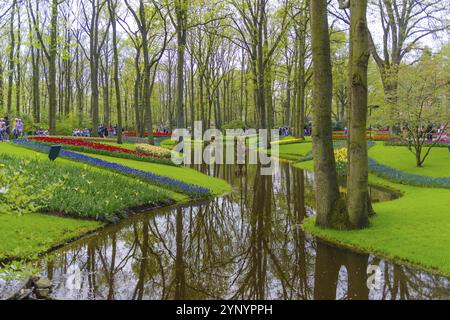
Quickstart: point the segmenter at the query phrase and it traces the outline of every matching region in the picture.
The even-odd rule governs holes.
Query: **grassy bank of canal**
[[[339,231],[319,228],[315,225],[315,217],[306,220],[303,226],[306,231],[318,237],[338,245],[347,247],[353,250],[371,253],[390,259],[396,262],[420,267],[432,272],[450,276],[450,232],[450,189],[432,188],[413,186],[385,180],[371,173],[369,179],[371,184],[383,186],[400,192],[403,196],[393,201],[373,204],[377,214],[370,220],[370,226],[364,230],[352,231]],[[423,168],[414,168],[414,160],[408,150],[399,150],[377,144],[374,148],[370,150],[369,155],[378,161],[383,161],[409,172],[417,172]],[[450,161],[448,161],[448,154],[444,155],[444,149],[435,149],[436,158],[432,155],[426,163],[423,172],[431,175],[434,171],[429,168],[439,168],[441,173],[450,173]],[[312,170],[312,161],[295,164],[301,168]]]
[[[129,176],[125,176],[100,168],[91,166],[71,160],[60,158],[50,165],[45,154],[28,149],[9,143],[1,143],[0,148],[0,164],[5,163],[18,162],[25,160],[35,163],[34,172],[23,171],[25,175],[33,176],[36,190],[47,187],[49,178],[53,178],[57,174],[64,177],[65,183],[61,186],[64,190],[52,190],[58,195],[53,195],[48,207],[36,213],[17,215],[17,212],[6,212],[0,213],[0,261],[6,261],[20,259],[30,260],[54,248],[91,233],[103,227],[117,217],[123,217],[134,212],[133,208],[139,211],[176,203],[185,203],[191,199],[188,195],[146,183]],[[194,170],[186,168],[94,155],[99,159],[103,159],[171,179],[189,184],[201,186],[210,190],[212,195],[222,194],[230,191],[231,187],[225,181],[208,176]],[[126,199],[121,197],[122,192]],[[40,170],[49,172],[36,172]]]

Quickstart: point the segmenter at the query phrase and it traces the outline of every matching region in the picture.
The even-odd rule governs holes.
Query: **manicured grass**
[[[449,248],[450,242],[450,190],[433,188],[425,188],[398,184],[387,181],[370,174],[369,179],[371,183],[399,191],[404,195],[400,198],[393,201],[373,204],[377,215],[371,219],[369,227],[363,230],[353,231],[339,231],[319,228],[315,226],[315,218],[306,219],[304,226],[305,230],[323,239],[360,251],[370,252],[396,261],[418,266],[432,271],[450,276],[450,252]],[[312,161],[296,164],[296,166],[312,170]]]
[[[4,214],[0,216],[0,260],[11,259],[26,259],[34,257],[35,255],[45,253],[55,246],[61,245],[70,240],[81,236],[87,233],[95,230],[103,225],[99,222],[78,220],[47,215],[39,214],[29,214],[22,216],[8,215]]]
[[[407,173],[435,177],[450,177],[450,153],[448,148],[433,148],[425,162],[423,167],[419,168],[416,165],[415,160],[415,156],[409,151],[407,147],[397,146],[384,146],[382,142],[377,142],[369,151],[369,156],[382,164]]]
[[[286,144],[279,145],[279,157],[283,159],[292,160],[297,160],[303,157],[307,154],[312,150],[312,143],[306,142],[302,143],[298,143]],[[271,153],[269,149],[269,154]]]
[[[281,154],[291,154],[300,156],[304,156],[309,152],[312,150],[312,144],[310,143],[297,143],[293,144],[279,145],[280,153]]]
[[[106,156],[89,154],[89,156],[111,162],[113,162],[133,168],[154,173],[163,176],[171,178],[188,183],[198,185],[210,189],[214,195],[219,195],[231,191],[231,186],[223,180],[205,175],[193,169],[182,167],[169,166],[155,163],[151,163]]]

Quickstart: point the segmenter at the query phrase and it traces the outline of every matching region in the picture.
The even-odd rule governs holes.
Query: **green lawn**
[[[312,143],[308,142],[304,142],[306,143],[301,143],[283,144],[278,146],[279,148],[279,157],[283,159],[292,160],[297,160],[303,157],[307,154],[312,150]],[[271,154],[270,150],[268,153]]]
[[[401,171],[413,174],[435,177],[450,177],[450,153],[448,148],[439,147],[433,148],[425,162],[423,167],[419,168],[416,165],[415,160],[415,156],[409,151],[407,147],[397,146],[384,146],[382,142],[377,142],[369,151],[369,156],[380,163],[398,170]]]
[[[8,215],[0,215],[0,260],[19,258],[33,258],[35,255],[47,252],[52,248],[97,229],[103,225],[102,223],[93,221],[85,221],[40,214],[30,214],[22,216]]]
[[[185,182],[201,186],[209,189],[216,195],[222,194],[231,191],[231,187],[228,183],[221,179],[219,179],[205,175],[193,169],[181,167],[169,166],[161,164],[152,163],[106,156],[91,154],[85,154],[87,155],[108,161],[131,167],[137,169],[154,173],[163,176],[179,180]]]
[[[30,214],[19,217],[14,215],[0,215],[0,260],[18,258],[29,258],[38,254],[45,253],[53,247],[66,242],[70,240],[81,236],[102,226],[103,224],[99,222],[65,218],[55,216],[38,214]],[[24,157],[37,157],[42,159],[47,157],[46,155],[8,143],[0,143],[0,158],[2,153]],[[58,159],[60,162],[71,163],[70,161],[63,159]]]
[[[403,196],[397,200],[373,204],[377,215],[371,219],[370,227],[363,230],[353,231],[340,231],[316,228],[314,218],[306,220],[304,227],[307,231],[319,237],[338,244],[360,251],[370,252],[392,260],[422,267],[426,269],[450,276],[450,190],[433,188],[425,188],[398,184],[387,181],[370,174],[369,179],[371,183],[384,186],[402,192]],[[310,170],[312,167],[312,160],[295,165]]]

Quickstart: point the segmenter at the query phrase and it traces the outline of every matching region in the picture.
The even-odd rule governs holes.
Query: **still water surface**
[[[328,245],[302,232],[300,225],[305,217],[314,214],[313,175],[281,161],[273,176],[261,176],[258,166],[202,166],[196,169],[228,181],[233,187],[233,192],[206,202],[162,209],[139,215],[105,229],[99,233],[66,246],[39,262],[42,273],[48,276],[55,285],[52,296],[57,299],[450,299],[450,279],[400,265],[366,254],[360,254]],[[388,201],[396,196],[384,190],[372,188],[373,201]],[[369,278],[376,269],[380,276]],[[372,285],[370,290],[367,284],[368,280]]]

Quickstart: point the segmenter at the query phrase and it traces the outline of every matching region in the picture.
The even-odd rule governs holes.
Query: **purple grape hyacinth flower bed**
[[[60,155],[62,157],[79,162],[88,164],[106,169],[126,175],[131,176],[150,183],[159,186],[181,193],[186,194],[193,198],[203,198],[210,197],[212,194],[210,190],[206,188],[192,184],[187,183],[167,177],[162,176],[146,171],[136,169],[115,163],[106,161],[101,159],[73,152],[65,150],[61,150]],[[38,151],[48,153],[51,146],[49,146],[24,140],[14,140],[14,143]]]

